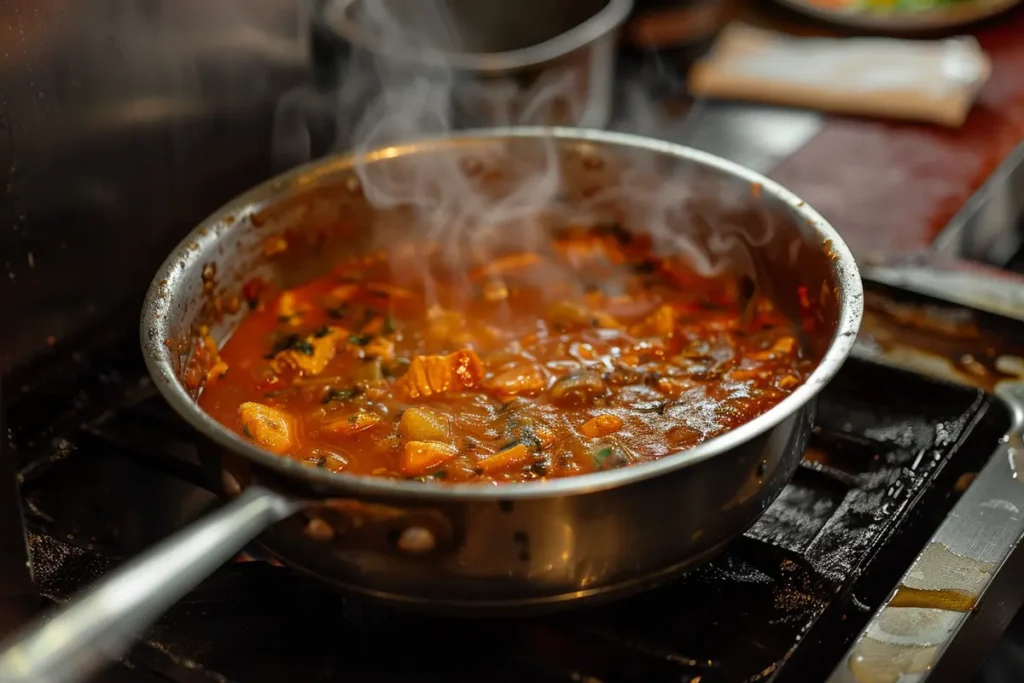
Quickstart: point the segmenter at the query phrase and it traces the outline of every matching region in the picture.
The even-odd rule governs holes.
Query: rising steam
[[[439,42],[451,51],[464,47],[448,3],[426,1],[402,3],[400,17],[390,1],[359,2],[358,23],[375,48],[371,51],[356,47],[340,67],[340,89],[329,98],[303,90],[292,93],[281,101],[275,124],[275,151],[290,164],[307,160],[312,153],[315,122],[329,118],[337,150],[352,150],[359,161],[356,169],[367,200],[378,209],[405,210],[424,242],[439,244],[448,258],[462,264],[467,257],[484,257],[500,249],[540,249],[553,222],[594,222],[614,215],[631,228],[651,233],[659,252],[679,256],[704,275],[716,275],[730,268],[756,277],[750,251],[771,238],[773,227],[769,215],[761,216],[762,234],[751,234],[749,218],[741,228],[721,206],[750,207],[749,196],[722,197],[722,187],[715,188],[713,204],[703,195],[689,172],[679,173],[656,167],[652,155],[634,159],[603,189],[567,200],[566,159],[553,138],[520,140],[511,155],[509,143],[474,146],[471,160],[457,148],[379,160],[379,151],[420,139],[442,137],[465,124],[522,125],[577,121],[586,107],[578,70],[552,69],[526,87],[510,79],[484,80],[461,73],[444,60],[448,53],[434,48]],[[635,89],[627,91],[626,112],[631,132],[651,134],[659,125],[656,109]],[[399,226],[373,225],[381,246],[390,246],[398,229],[408,243],[409,223]],[[488,168],[500,168],[505,177],[515,179],[496,192],[480,181]],[[418,274],[430,288],[426,272]]]

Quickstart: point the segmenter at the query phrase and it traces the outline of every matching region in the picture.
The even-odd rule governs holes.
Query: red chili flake
[[[263,284],[261,280],[257,278],[254,278],[245,283],[242,290],[243,296],[252,308],[255,308],[259,301],[259,296],[263,288]]]
[[[800,286],[798,289],[798,295],[799,301],[801,308],[806,310],[810,308],[811,304],[808,292],[808,288],[804,286]]]

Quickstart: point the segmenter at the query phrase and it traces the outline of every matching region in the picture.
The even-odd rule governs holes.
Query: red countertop
[[[919,250],[926,247],[1007,155],[1024,140],[1024,6],[972,30],[993,60],[993,71],[965,125],[956,130],[919,124],[830,117],[823,131],[776,169],[771,175],[817,209],[839,230],[856,254]]]

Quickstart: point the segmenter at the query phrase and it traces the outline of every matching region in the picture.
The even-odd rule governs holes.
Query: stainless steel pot
[[[440,80],[450,89],[456,117],[463,127],[515,125],[567,125],[594,128],[607,127],[612,117],[616,48],[621,27],[632,10],[633,0],[521,0],[515,3],[456,0],[325,0],[319,9],[316,21],[350,46],[376,57],[375,76],[365,84],[370,88],[378,88],[384,72],[391,81],[429,77]],[[368,102],[373,92],[356,99],[352,92],[357,74],[350,70],[340,77],[350,101]],[[374,8],[375,15],[367,17],[366,7]]]
[[[115,573],[43,627],[17,637],[0,658],[0,681],[72,680],[68,672],[89,670],[97,657],[111,654],[213,569],[262,531],[261,542],[286,562],[340,588],[398,604],[461,612],[517,612],[621,596],[657,584],[706,559],[750,526],[781,491],[798,466],[812,426],[815,396],[842,365],[855,339],[862,312],[862,287],[854,260],[835,231],[812,209],[772,181],[725,161],[688,148],[633,136],[568,129],[520,129],[488,131],[382,149],[363,158],[333,157],[304,166],[232,201],[197,227],[163,264],[147,297],[142,322],[143,353],[154,380],[172,408],[215,446],[215,460],[231,503]],[[478,484],[432,484],[330,473],[270,454],[241,439],[200,410],[182,378],[201,324],[223,343],[243,313],[227,314],[243,283],[255,273],[287,283],[328,267],[339,251],[349,253],[371,238],[389,211],[372,207],[361,188],[355,169],[396,169],[441,155],[477,170],[491,164],[531,176],[537,164],[557,159],[561,196],[572,203],[630,179],[649,189],[670,178],[686,178],[687,197],[678,196],[677,228],[708,237],[730,235],[758,277],[758,285],[795,321],[810,313],[820,324],[805,328],[804,348],[819,361],[809,381],[760,417],[688,451],[622,469],[569,478],[496,487]],[[613,201],[616,211],[646,211],[645,199],[619,193]],[[291,247],[278,258],[265,257],[264,244],[282,236]]]

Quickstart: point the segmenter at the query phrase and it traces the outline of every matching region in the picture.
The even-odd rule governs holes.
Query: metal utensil
[[[384,31],[365,18],[366,0],[326,0],[315,20],[351,48],[365,51],[378,60],[375,70],[393,79],[414,79],[444,71],[444,81],[449,81],[456,117],[463,128],[508,125],[572,125],[602,129],[611,121],[617,43],[620,29],[633,8],[633,0],[526,0],[515,3],[468,0],[378,0],[376,7],[386,13],[389,24]],[[375,78],[360,101],[370,101],[381,80]],[[345,79],[341,87],[352,89],[352,79]]]
[[[811,208],[772,181],[725,161],[688,148],[634,136],[573,129],[523,128],[493,130],[413,143],[356,157],[322,159],[256,188],[209,217],[178,246],[158,272],[146,300],[142,320],[143,353],[153,378],[172,408],[218,448],[212,458],[233,501],[211,517],[176,535],[6,644],[0,658],[0,681],[44,683],[81,680],[214,568],[264,529],[262,543],[288,564],[336,586],[396,605],[462,613],[520,613],[621,597],[660,583],[707,559],[751,525],[784,488],[799,464],[812,426],[815,396],[840,368],[853,344],[862,313],[862,288],[855,262],[836,232]],[[201,325],[222,343],[242,313],[228,315],[214,302],[233,296],[255,272],[285,283],[333,262],[332,247],[351,253],[383,215],[363,195],[354,172],[357,164],[398,164],[453,154],[463,158],[534,172],[527,160],[538,147],[556,152],[566,197],[621,181],[623,172],[633,168],[688,175],[699,211],[721,210],[726,225],[758,234],[751,252],[767,280],[759,285],[784,313],[799,320],[801,289],[823,293],[813,299],[820,326],[805,334],[806,351],[819,362],[807,382],[762,416],[694,448],[654,461],[582,476],[497,487],[478,484],[439,485],[332,473],[268,453],[243,440],[199,409],[183,377]],[[270,260],[262,248],[267,239],[284,236],[292,241],[287,258]],[[344,226],[327,245],[318,237]],[[774,226],[769,239],[764,240],[764,225]],[[619,200],[629,207],[630,192]]]

